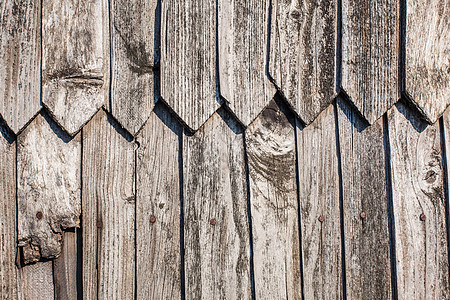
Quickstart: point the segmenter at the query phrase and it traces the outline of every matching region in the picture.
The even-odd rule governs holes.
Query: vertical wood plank
[[[399,299],[449,299],[450,293],[446,223],[445,216],[445,203],[443,191],[443,174],[441,156],[440,133],[439,124],[428,126],[424,125],[418,117],[399,102],[389,113],[389,133],[390,137],[394,211],[395,221],[396,249]]]
[[[334,107],[331,105],[323,111],[311,125],[303,128],[297,120],[297,136],[298,164],[302,247],[303,277],[304,299],[343,299],[340,217],[338,162],[336,146],[336,135]],[[322,222],[318,219],[322,216],[324,218]]]
[[[300,272],[300,253],[298,219],[298,207],[296,189],[295,150],[295,140],[294,129],[273,99],[262,113],[245,131],[249,170],[251,211],[252,215],[255,289],[257,299],[301,299]]]
[[[23,291],[23,295],[25,300],[31,299],[36,300],[50,300],[55,299],[53,279],[53,274],[52,261],[46,261],[24,266],[22,269]]]
[[[62,249],[61,256],[53,261],[53,274],[55,293],[57,299],[76,300],[78,295],[77,284],[78,286],[77,277],[77,235],[76,231],[68,231],[64,233],[64,243]]]
[[[186,299],[247,299],[251,298],[250,277],[250,245],[247,212],[246,182],[244,171],[244,147],[242,134],[233,132],[236,128],[229,128],[216,112],[210,120],[193,136],[183,138],[184,204]]]

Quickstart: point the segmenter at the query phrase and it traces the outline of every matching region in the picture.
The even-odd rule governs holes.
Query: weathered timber
[[[68,136],[47,117],[39,114],[24,130],[18,137],[17,158],[18,185],[17,190],[18,220],[18,245],[23,247],[23,258],[25,263],[45,259],[58,257],[61,253],[62,241],[62,230],[68,228],[79,226],[79,218],[81,211],[81,178],[80,174],[81,152],[81,139],[79,134],[72,139]]]
[[[131,134],[135,135],[149,117],[154,105],[153,82],[155,14],[158,0],[113,0],[111,4],[111,19],[112,53],[111,66],[112,70],[111,87],[110,111],[114,116]]]
[[[336,133],[334,107],[331,105],[324,110],[310,126],[303,128],[297,120],[297,138],[299,187],[301,226],[301,236],[303,271],[303,292],[305,299],[343,299],[342,268],[339,189],[338,159],[336,147]],[[318,219],[322,216],[324,218],[322,222]]]
[[[148,121],[136,138],[140,145],[137,151],[137,204],[136,215],[137,279],[137,299],[181,299],[181,286],[180,215],[179,150],[179,136],[182,131],[181,127],[165,112],[158,110],[158,114],[152,113]]]
[[[42,9],[42,81],[43,95],[42,102],[51,112],[56,121],[71,135],[75,135],[103,104],[107,96],[108,79],[109,75],[109,39],[108,34],[109,22],[108,5],[106,0],[83,1],[79,0],[49,0],[44,3]]]
[[[393,195],[393,203],[395,223],[396,255],[399,299],[449,299],[450,293],[446,223],[445,216],[445,203],[443,191],[443,173],[441,157],[440,132],[439,125],[425,126],[414,113],[408,110],[402,103],[398,103],[388,114],[391,155]]]
[[[304,1],[296,0],[273,0],[272,5],[272,11],[270,37],[270,51],[269,72],[274,82],[304,123],[309,124],[332,102],[335,94],[336,83],[335,79],[336,61],[335,57],[336,49],[337,23],[337,7],[336,0],[308,0]]]
[[[190,129],[197,130],[214,112],[219,106],[216,97],[215,69],[216,61],[216,1],[210,0],[199,1],[195,0],[164,0],[162,4],[161,53],[161,95],[164,100]]]
[[[122,131],[118,133],[118,125],[101,109],[83,129],[83,228],[83,233],[83,296],[87,298],[94,298],[98,295],[98,299],[133,299],[135,287],[135,159],[134,143],[128,140]],[[96,262],[98,266],[96,274]]]
[[[0,2],[0,114],[12,130],[17,133],[36,115],[40,108],[40,64],[41,58],[40,35],[40,29],[41,1],[25,0],[9,0]]]
[[[346,289],[347,299],[392,299],[390,256],[388,216],[388,204],[386,182],[383,119],[378,119],[372,126],[366,126],[366,121],[340,97],[337,101],[341,161],[343,188],[343,220],[345,243]]]
[[[362,1],[358,0],[342,0],[342,70],[341,87],[368,122],[372,124],[386,112],[398,99],[398,90],[399,24],[399,1],[383,0]]]
[[[50,300],[55,299],[54,287],[53,278],[53,265],[52,261],[47,261],[45,262],[37,262],[37,263],[24,266],[21,270],[22,288],[21,294],[23,295],[24,300],[32,299],[35,300]]]
[[[268,14],[269,0],[238,1],[234,0],[219,0],[218,5],[218,31],[219,65],[220,91],[231,110],[244,125],[248,126],[272,99],[276,91],[266,75],[267,42]]]
[[[273,99],[258,117],[247,129],[245,133],[248,159],[253,238],[255,290],[257,299],[301,299],[301,294],[300,246],[298,222],[298,208],[296,188],[295,153],[295,141],[294,128]]]
[[[184,208],[186,299],[251,299],[250,276],[250,249],[249,228],[247,214],[247,192],[246,185],[243,136],[232,131],[238,128],[229,128],[219,114],[215,113],[195,135],[183,137],[183,160],[184,182],[183,186]]]
[[[53,276],[56,299],[74,300],[78,299],[77,280],[77,234],[76,229],[73,231],[66,231],[64,234],[64,243],[62,249],[61,256],[53,261]]]
[[[450,47],[449,43],[450,39],[450,2],[445,0],[408,0],[406,10],[406,53],[405,64],[406,70],[405,91],[409,99],[417,106],[424,116],[429,122],[434,123],[439,118],[450,103]]]

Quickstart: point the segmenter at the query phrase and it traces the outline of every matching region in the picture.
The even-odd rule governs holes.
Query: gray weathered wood
[[[300,253],[296,185],[295,158],[295,142],[294,129],[273,99],[269,105],[245,131],[249,169],[251,210],[253,233],[254,270],[256,299],[301,299],[300,272]]]
[[[111,14],[112,58],[111,62],[112,74],[111,96],[109,109],[115,117],[131,134],[135,135],[149,117],[154,105],[153,80],[154,52],[154,39],[155,13],[157,0],[113,0],[111,4]]]
[[[400,299],[449,299],[450,295],[446,222],[445,217],[445,201],[443,191],[443,176],[439,124],[427,127],[412,113],[403,105],[399,103],[389,111],[389,130],[391,153],[394,217],[395,221],[397,275],[398,295]],[[422,213],[425,220],[421,219]]]
[[[55,294],[57,299],[73,300],[77,299],[77,251],[77,235],[76,231],[68,231],[64,233],[64,243],[62,249],[61,256],[53,261],[53,277],[55,290]],[[79,263],[82,264],[81,260]]]
[[[0,114],[12,130],[17,133],[25,126],[40,109],[40,64],[41,58],[40,35],[40,30],[41,0],[8,0],[0,2]]]
[[[392,299],[389,235],[386,179],[385,164],[385,155],[383,131],[383,118],[378,119],[373,125],[365,128],[365,121],[359,117],[359,114],[341,99],[338,99],[338,117],[343,186],[343,198],[346,276],[346,289],[347,299]],[[361,217],[362,212],[365,216]]]
[[[195,131],[210,117],[219,106],[216,97],[215,67],[216,63],[216,1],[210,0],[199,1],[195,0],[164,0],[162,5],[161,52],[161,96],[189,128]]]
[[[137,151],[137,207],[136,211],[137,271],[137,299],[181,299],[181,278],[180,271],[181,267],[180,234],[180,199],[179,166],[178,158],[179,152],[179,137],[182,128],[169,118],[167,113],[163,113],[169,125],[174,127],[169,129],[156,114],[152,113],[148,121],[136,138],[140,145]]]
[[[399,1],[383,0],[362,1],[358,0],[342,0],[342,88],[367,121],[372,124],[386,112],[398,100],[398,72],[399,38]]]
[[[304,293],[305,299],[343,299],[340,217],[338,162],[336,147],[336,136],[334,108],[332,104],[322,112],[310,126],[303,128],[297,120],[297,136],[298,164],[302,246],[303,278]],[[319,221],[320,215],[324,217],[323,223]]]
[[[43,103],[51,112],[57,122],[71,135],[75,134],[91,118],[104,102],[106,95],[105,91],[108,86],[109,68],[109,17],[107,0],[82,1],[78,0],[47,0],[42,7],[42,65]]]
[[[23,247],[23,258],[25,263],[36,261],[42,258],[46,259],[58,257],[61,253],[62,241],[62,230],[68,228],[79,226],[79,218],[81,211],[81,178],[80,174],[81,152],[81,139],[79,135],[71,139],[52,123],[50,123],[40,113],[18,137],[17,162],[18,181],[17,194],[18,216],[18,245]]]
[[[116,131],[117,125],[101,109],[88,124],[83,128],[83,227],[87,231],[83,232],[83,289],[83,296],[89,299],[94,298],[98,295],[99,299],[133,299],[135,287],[135,162],[134,142],[128,142],[123,135]],[[96,273],[95,263],[99,264]]]
[[[39,262],[25,266],[21,270],[21,274],[23,293],[24,300],[32,299],[35,300],[50,300],[55,299],[53,277],[53,264],[51,260],[46,262]]]
[[[408,96],[424,115],[429,122],[433,123],[439,118],[450,103],[450,16],[450,1],[446,0],[408,0],[406,10],[407,14],[406,19],[406,74],[405,91]]]
[[[305,124],[311,123],[321,111],[325,109],[334,99],[336,83],[335,78],[336,62],[335,55],[336,51],[337,13],[337,7],[336,0],[273,0],[273,5],[270,36],[270,51],[269,72],[275,83]]]
[[[250,276],[250,248],[249,229],[247,213],[247,204],[243,136],[233,132],[221,118],[216,112],[194,136],[183,136],[184,202],[185,258],[186,290],[186,299],[251,299]]]
[[[276,90],[267,78],[266,73],[268,13],[269,1],[265,0],[238,1],[234,0],[219,0],[218,5],[218,36],[220,92],[233,112],[244,125],[248,126],[272,99]]]

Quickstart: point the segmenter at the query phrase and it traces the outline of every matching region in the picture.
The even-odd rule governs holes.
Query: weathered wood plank
[[[335,71],[336,65],[337,7],[336,0],[273,0],[273,5],[270,36],[270,51],[269,72],[275,83],[304,123],[309,124],[331,103],[335,95],[336,79]]]
[[[183,186],[184,200],[185,257],[186,291],[186,299],[251,299],[250,276],[250,248],[249,229],[247,213],[246,179],[244,171],[244,146],[242,133],[233,132],[237,127],[229,128],[219,114],[215,113],[194,136],[183,136],[183,158],[184,182]]]
[[[348,299],[392,299],[388,216],[388,206],[386,182],[383,119],[378,119],[373,125],[366,127],[366,121],[360,118],[359,114],[340,98],[336,101],[338,105],[338,121],[343,184],[343,198],[346,280],[346,293]]]
[[[298,164],[301,225],[304,298],[306,299],[343,299],[340,217],[338,162],[336,146],[336,135],[334,107],[331,105],[323,111],[311,125],[304,128],[297,122],[296,130],[297,134]],[[321,216],[325,219],[320,221]]]
[[[342,72],[341,87],[368,122],[372,124],[386,112],[398,100],[398,72],[399,38],[399,1],[383,0],[362,1],[358,0],[342,0]]]
[[[79,226],[79,218],[81,211],[81,178],[80,174],[81,154],[81,139],[79,134],[72,139],[53,123],[48,116],[39,114],[18,137],[17,162],[18,181],[17,194],[18,216],[18,245],[23,248],[23,257],[25,264],[42,258],[46,259],[58,257],[61,253],[62,241],[62,230],[68,228]]]
[[[137,200],[136,219],[137,263],[137,299],[181,299],[181,276],[180,271],[181,267],[180,234],[180,201],[179,164],[178,160],[179,152],[179,137],[182,132],[181,126],[172,119],[167,112],[155,108],[159,114],[152,113],[148,121],[136,138],[140,145],[137,151]]]
[[[76,300],[78,295],[77,288],[77,257],[78,259],[77,250],[77,235],[76,231],[68,231],[64,233],[64,243],[62,249],[61,256],[53,261],[53,276],[56,298],[59,299]]]
[[[78,0],[50,0],[45,2],[42,8],[42,57],[43,103],[51,112],[57,122],[71,135],[75,134],[91,118],[104,102],[107,96],[109,69],[109,17],[107,0],[82,1]]]
[[[83,129],[83,207],[83,227],[86,231],[82,235],[93,235],[83,238],[83,258],[87,260],[83,261],[83,297],[94,298],[98,295],[99,299],[133,299],[135,286],[135,155],[134,148],[135,144],[126,139],[121,132],[116,131],[118,125],[101,109]],[[99,265],[95,274],[95,263]],[[95,282],[86,282],[90,280]]]
[[[50,300],[55,299],[53,277],[53,265],[51,260],[46,262],[40,262],[33,264],[25,266],[21,269],[22,271],[23,289],[23,295],[25,300],[31,299],[36,300]]]
[[[245,131],[249,170],[250,194],[253,234],[254,270],[256,299],[301,299],[300,272],[300,246],[298,222],[298,207],[296,189],[295,150],[295,142],[294,129],[273,99],[262,113]]]
[[[248,126],[271,100],[275,94],[276,90],[266,76],[267,40],[267,26],[269,1],[253,0],[249,1],[219,0],[218,5],[218,36],[220,92],[233,112],[244,126]]]
[[[41,39],[40,34],[41,1],[27,0],[11,0],[7,1],[1,1],[0,8],[0,114],[5,120],[10,128],[17,133],[36,115],[40,108],[40,73],[41,51],[40,43]]]
[[[439,118],[450,103],[450,58],[449,60],[450,47],[449,43],[450,39],[450,2],[445,0],[408,0],[406,11],[406,58],[405,91],[408,96],[424,115],[429,122],[434,123]]]
[[[164,0],[162,5],[161,52],[161,96],[189,128],[195,131],[210,117],[219,106],[216,97],[215,69],[216,61],[216,1],[210,0],[199,1],[193,0],[182,1],[177,0]]]
[[[411,111],[399,102],[388,114],[391,155],[393,192],[393,204],[395,220],[396,249],[398,286],[398,299],[450,299],[450,293],[446,224],[445,215],[445,203],[443,191],[443,174],[441,156],[440,134],[439,123],[432,126],[425,126]]]
[[[121,124],[133,135],[138,132],[150,115],[154,105],[153,83],[154,47],[155,12],[157,4],[157,0],[113,0],[111,4],[112,24],[111,28],[112,44],[112,58],[111,63],[112,77],[110,106],[109,110]]]

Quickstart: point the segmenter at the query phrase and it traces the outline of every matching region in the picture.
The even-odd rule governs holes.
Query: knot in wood
[[[97,221],[96,225],[97,227],[97,228],[101,229],[103,226],[103,225],[102,221]]]

